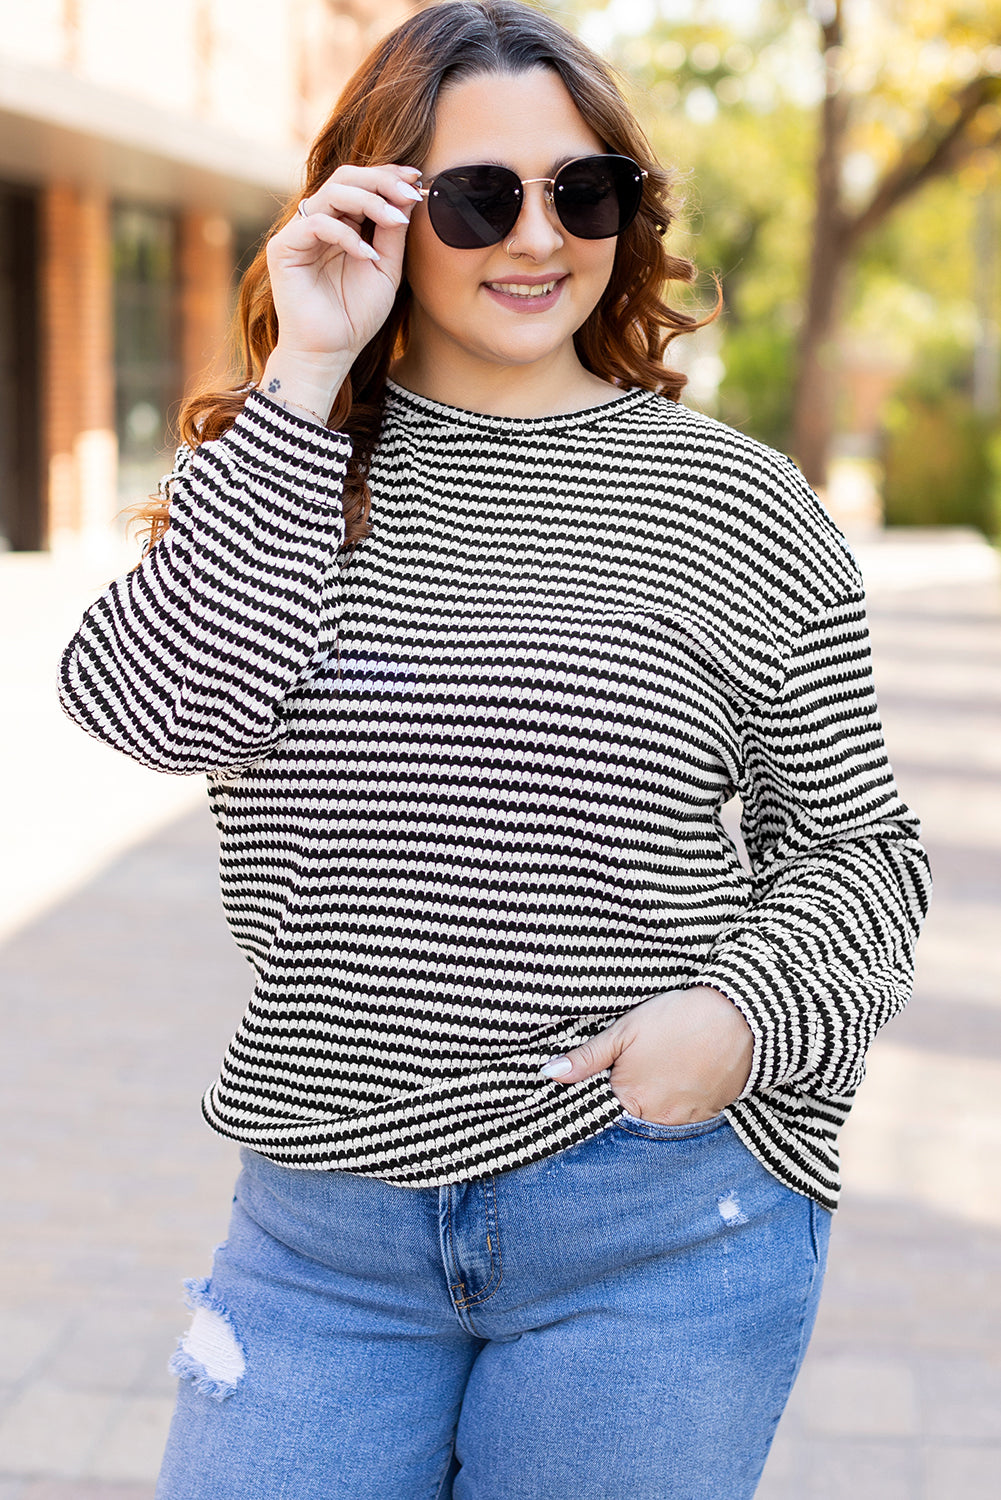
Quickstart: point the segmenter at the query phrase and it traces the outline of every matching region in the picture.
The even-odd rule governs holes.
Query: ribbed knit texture
[[[640,1001],[669,989],[709,983],[738,1005],[756,1037],[751,1079],[727,1115],[744,1142],[779,1179],[833,1209],[838,1199],[837,1140],[876,1030],[906,1002],[929,881],[917,823],[894,789],[874,697],[860,576],[848,546],[794,466],[770,448],[664,397],[634,389],[585,412],[530,419],[477,415],[389,387],[383,435],[371,469],[372,535],[346,554],[340,494],[350,444],[254,391],[228,434],[180,455],[170,482],[172,526],[135,572],[111,584],[89,609],[61,661],[60,700],[88,732],[162,772],[205,773],[221,840],[221,893],[233,934],[257,971],[253,998],[202,1106],[215,1129],[292,1168],[341,1168],[412,1187],[470,1180],[528,1163],[590,1137],[622,1113],[606,1073],[568,1086],[538,1076],[539,1064],[596,1033]],[[720,822],[720,806],[739,791],[751,878]]]

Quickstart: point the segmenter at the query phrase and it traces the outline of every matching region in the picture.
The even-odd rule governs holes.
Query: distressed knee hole
[[[212,1297],[209,1291],[209,1283],[207,1279],[185,1281],[186,1299],[194,1314],[188,1330],[182,1337],[169,1363],[171,1373],[191,1381],[199,1393],[220,1401],[233,1394],[244,1374],[246,1366],[244,1354],[226,1309]]]

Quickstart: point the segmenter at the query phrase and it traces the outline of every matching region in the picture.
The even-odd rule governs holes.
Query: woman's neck
[[[572,349],[548,360],[524,365],[504,365],[478,361],[451,361],[422,358],[420,350],[412,347],[390,368],[390,378],[405,388],[428,399],[487,415],[517,417],[556,415],[603,404],[623,394],[619,388],[586,370]]]

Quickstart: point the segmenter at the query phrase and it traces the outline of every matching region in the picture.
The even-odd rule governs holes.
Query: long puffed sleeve
[[[319,427],[254,390],[228,433],[198,447],[171,480],[170,528],[135,570],[110,584],[85,612],[80,627],[61,655],[58,690],[63,709],[87,732],[159,772],[188,774],[241,767],[262,757],[281,737],[280,707],[316,651],[325,583],[336,564],[344,529],[341,495],[351,445],[348,436]]]
[[[720,936],[698,980],[724,992],[747,1019],[755,1038],[751,1075],[740,1099],[777,1086],[831,1100],[850,1098],[864,1075],[865,1054],[879,1027],[904,1006],[912,989],[915,940],[928,905],[931,879],[917,821],[898,795],[886,754],[874,690],[864,602],[856,595],[815,616],[801,632],[787,661],[782,692],[747,709],[743,730],[742,829],[753,872],[753,905]]]

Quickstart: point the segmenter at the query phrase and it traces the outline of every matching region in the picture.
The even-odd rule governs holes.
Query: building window
[[[234,227],[233,238],[233,249],[234,265],[232,286],[234,302],[242,277],[250,267],[264,242],[270,226],[268,223],[255,223],[237,222]]]
[[[37,550],[43,546],[44,521],[41,495],[38,283],[37,268],[39,259],[37,202],[32,192],[0,184],[0,550]]]
[[[117,205],[113,218],[116,420],[119,449],[119,497],[127,503],[153,491],[160,477],[171,467],[174,436],[172,429],[181,395],[180,318],[176,219],[169,213],[135,205]]]

